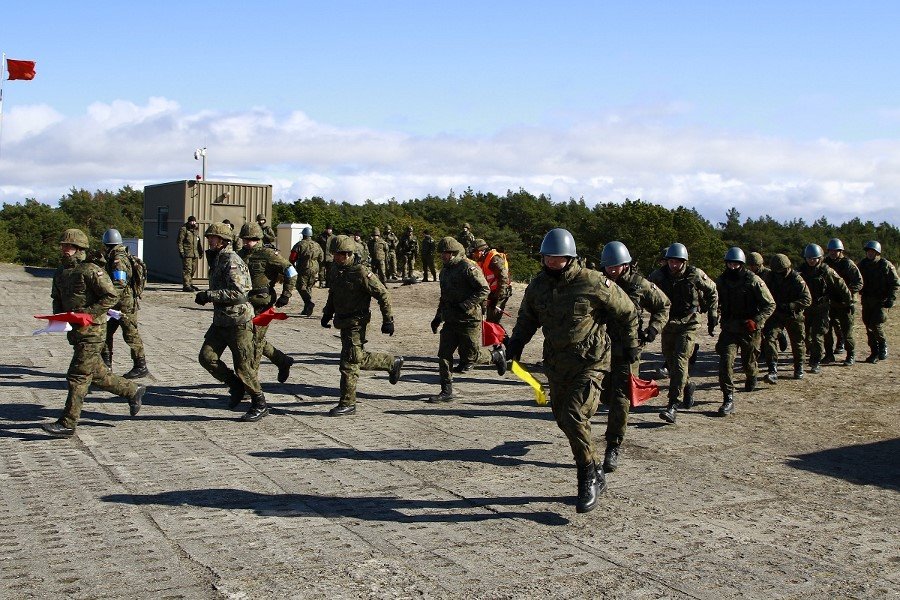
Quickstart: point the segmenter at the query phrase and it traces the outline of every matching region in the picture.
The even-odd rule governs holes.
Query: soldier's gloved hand
[[[505,342],[505,352],[508,360],[512,361],[513,360],[520,361],[522,352],[525,344],[519,339],[513,338],[508,338]]]
[[[287,297],[283,295],[282,295],[275,301],[275,306],[280,308],[286,306],[289,302],[289,297]]]
[[[436,334],[441,323],[441,318],[437,315],[431,322],[430,326],[433,333]]]
[[[332,316],[331,315],[323,314],[322,318],[321,319],[321,326],[324,328],[331,328],[331,326],[330,322],[332,318]]]
[[[884,308],[892,308],[894,304],[894,300],[889,298],[884,300],[883,305]]]
[[[646,344],[652,343],[656,338],[659,332],[655,328],[651,326],[645,329],[643,333],[643,342]]]
[[[390,336],[394,336],[395,328],[394,323],[391,319],[391,321],[383,321],[381,328],[381,332]]]
[[[491,310],[491,317],[497,322],[499,322],[503,315],[503,311],[500,307],[494,306]]]
[[[758,329],[758,325],[756,321],[752,319],[748,319],[744,321],[744,326],[747,332],[752,333]]]
[[[207,291],[201,291],[196,294],[195,298],[195,302],[199,305],[204,305],[209,302],[208,293]]]
[[[627,349],[626,352],[630,363],[636,362],[640,359],[641,353],[641,346],[636,346]]]
[[[715,334],[714,333],[717,322],[713,320],[712,320],[708,322],[708,332],[710,336],[714,336]]]

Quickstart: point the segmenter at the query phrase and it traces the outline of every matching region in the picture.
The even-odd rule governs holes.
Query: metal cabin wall
[[[143,227],[144,249],[144,258],[151,277],[158,280],[181,282],[182,267],[177,245],[178,233],[190,213],[185,212],[184,200],[187,181],[177,181],[144,187],[144,222]],[[168,216],[164,220],[165,232],[160,233],[160,209],[164,209]]]

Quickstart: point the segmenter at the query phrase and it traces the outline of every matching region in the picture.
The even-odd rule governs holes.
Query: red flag
[[[631,373],[629,389],[630,403],[632,408],[636,407],[644,403],[648,400],[659,395],[659,388],[657,383],[652,380],[645,380],[638,378]]]
[[[35,67],[35,61],[31,61],[7,59],[8,80],[33,80],[36,74]]]
[[[482,346],[491,346],[501,344],[506,336],[506,331],[500,324],[484,321],[483,320],[482,339]]]
[[[68,322],[75,326],[82,327],[95,324],[92,316],[86,313],[65,312],[67,313],[59,313],[51,315],[35,315],[35,318],[42,319],[46,319],[51,322],[55,321]]]
[[[274,307],[270,307],[270,308],[262,312],[253,318],[252,321],[256,326],[267,326],[273,320],[285,320],[288,318],[287,313],[275,312]]]

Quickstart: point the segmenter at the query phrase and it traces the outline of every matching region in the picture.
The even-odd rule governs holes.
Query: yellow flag
[[[541,385],[530,373],[520,365],[517,361],[513,360],[512,363],[512,372],[522,380],[528,384],[533,388],[535,395],[536,404],[543,406],[548,404],[548,398]]]

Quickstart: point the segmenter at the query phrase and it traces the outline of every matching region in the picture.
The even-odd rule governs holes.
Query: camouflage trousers
[[[545,359],[545,366],[549,384],[550,400],[552,411],[557,424],[567,437],[576,465],[583,466],[593,463],[600,464],[596,447],[592,437],[590,419],[596,414],[603,388],[610,385],[608,372],[577,364],[573,361],[563,362],[550,366]]]
[[[504,314],[505,307],[509,299],[509,295],[498,298],[489,297],[486,303],[485,314],[485,320],[489,322],[499,324]]]
[[[385,267],[386,273],[387,278],[393,278],[397,276],[397,255],[395,251],[389,251],[386,255]]]
[[[66,427],[75,427],[82,411],[83,402],[92,384],[100,389],[120,396],[124,398],[131,399],[137,391],[138,386],[130,381],[112,373],[101,360],[100,353],[103,343],[99,341],[81,341],[73,344],[74,352],[67,374],[68,393],[64,410],[59,422]]]
[[[434,257],[433,255],[422,255],[423,273],[423,281],[429,281],[429,272],[431,275],[431,279],[437,282],[437,276]]]
[[[182,257],[183,269],[182,275],[183,287],[192,287],[192,277],[196,275],[198,259],[193,257]]]
[[[145,354],[143,342],[138,330],[137,316],[136,312],[126,313],[124,311],[120,319],[109,319],[106,324],[106,339],[103,351],[112,357],[113,353],[114,337],[117,330],[121,327],[123,338],[130,348],[132,361],[136,361],[145,358]]]
[[[439,347],[438,352],[440,380],[443,384],[452,382],[451,366],[454,354],[458,349],[460,358],[460,364],[487,364],[491,362],[491,353],[486,349],[481,347],[482,329],[481,321],[476,323],[468,323],[444,324],[440,331]]]
[[[255,326],[249,321],[245,323],[231,326],[211,325],[204,336],[204,342],[199,354],[199,362],[215,379],[229,385],[240,380],[251,394],[261,394],[261,389],[257,375],[257,370],[259,359],[256,348],[255,337]],[[234,365],[234,370],[229,369],[220,358],[226,348],[230,349]]]
[[[739,349],[744,372],[747,379],[758,377],[758,359],[762,333],[758,330],[752,333],[739,333],[722,330],[715,348],[719,356],[719,366],[718,370],[720,390],[725,394],[734,394],[734,363]]]
[[[313,302],[310,290],[316,287],[318,276],[318,271],[309,270],[308,271],[300,272],[298,275],[296,283],[296,289],[304,304],[304,308]]]
[[[398,266],[400,278],[412,278],[414,273],[415,255],[405,254],[400,254],[398,256],[399,268]]]
[[[868,297],[863,297],[862,302],[862,320],[865,327],[869,346],[873,351],[877,351],[880,345],[886,343],[884,328],[884,324],[887,320],[888,309],[884,308],[883,302],[880,298]]]
[[[256,347],[255,352],[258,361],[261,361],[261,357],[267,358],[280,369],[285,366],[287,357],[284,352],[274,347],[266,338],[266,334],[268,329],[268,326],[256,326],[255,343]],[[258,375],[259,362],[255,366]]]
[[[386,353],[365,351],[363,347],[367,323],[341,328],[340,330],[342,346],[339,369],[341,375],[340,384],[340,397],[339,404],[343,406],[356,405],[356,388],[361,370],[389,371],[393,364],[395,357]]]
[[[824,355],[824,341],[825,335],[828,329],[829,317],[829,308],[827,304],[825,305],[815,305],[806,311],[804,326],[805,338],[810,364],[816,364],[820,363]]]
[[[384,266],[385,260],[381,259],[371,258],[371,270],[378,278],[382,283],[386,282],[385,270]]]
[[[789,339],[793,358],[793,365],[795,370],[801,369],[805,358],[804,329],[803,321],[798,318],[788,318],[774,315],[765,323],[762,346],[762,354],[767,364],[777,366],[779,351],[778,337],[782,330],[786,331]]]
[[[837,341],[843,341],[845,349],[848,355],[855,355],[854,326],[855,304],[852,304],[846,308],[834,306],[830,306],[829,323],[829,328],[825,336],[824,344],[826,353],[833,354]]]
[[[603,402],[609,406],[609,412],[605,437],[609,445],[616,446],[621,444],[626,434],[627,425],[630,408],[630,375],[639,375],[640,360],[630,363],[628,357],[612,355],[608,389],[604,389]]]
[[[689,360],[695,344],[697,329],[693,328],[685,331],[681,330],[675,330],[667,326],[662,330],[661,337],[662,352],[664,356],[669,373],[669,385],[668,396],[669,402],[679,402],[682,398],[685,388],[689,382]]]

